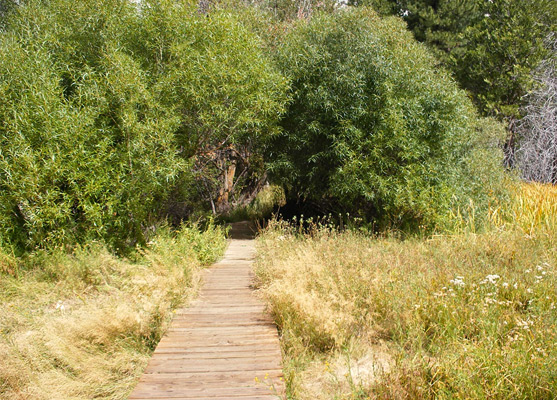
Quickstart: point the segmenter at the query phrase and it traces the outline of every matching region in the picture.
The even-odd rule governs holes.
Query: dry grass
[[[435,398],[554,399],[557,395],[557,292],[557,242],[554,188],[527,185],[505,215],[512,215],[516,222],[512,224],[509,219],[481,234],[469,233],[402,240],[386,237],[373,238],[356,232],[338,232],[319,225],[304,236],[283,223],[272,224],[259,240],[257,271],[263,292],[281,329],[290,399],[302,399]]]
[[[194,294],[199,270],[202,264],[211,262],[223,251],[225,242],[222,230],[212,229],[203,234],[197,233],[196,229],[184,227],[178,234],[163,233],[144,251],[134,261],[116,258],[98,243],[77,249],[70,255],[60,252],[36,254],[22,261],[3,254],[0,260],[0,297],[2,304],[0,312],[0,399],[125,399],[146,365],[152,351],[165,329],[174,309]]]
[[[493,223],[497,226],[509,229],[518,228],[526,233],[531,235],[542,232],[552,232],[557,226],[557,186],[546,184],[529,183],[531,184],[523,184],[515,187],[512,197],[511,205],[502,211],[500,209],[492,213]]]

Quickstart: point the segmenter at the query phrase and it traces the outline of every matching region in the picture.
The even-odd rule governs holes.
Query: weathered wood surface
[[[273,400],[284,398],[284,384],[282,378],[281,355],[276,327],[267,313],[263,304],[255,295],[252,289],[253,274],[251,266],[255,251],[247,225],[235,224],[231,241],[223,259],[205,272],[204,284],[199,296],[189,307],[178,310],[167,333],[160,342],[137,386],[130,396],[130,400],[194,399],[199,400]]]

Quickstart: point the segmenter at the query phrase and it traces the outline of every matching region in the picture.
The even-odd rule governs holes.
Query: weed
[[[329,228],[318,228],[309,233],[301,233],[281,222],[273,222],[258,240],[257,274],[262,292],[269,303],[281,330],[289,395],[295,399],[432,398],[461,398],[552,399],[557,392],[555,360],[557,356],[557,232],[554,188],[535,185],[522,187],[508,207],[492,215],[492,226],[479,233],[464,231],[458,234],[400,238],[386,235],[374,237],[350,230],[342,232]]]
[[[3,266],[0,276],[0,358],[0,399],[125,399],[145,367],[150,355],[166,329],[174,308],[183,303],[195,292],[200,266],[210,263],[222,254],[225,244],[223,229],[211,226],[204,233],[194,226],[182,226],[178,232],[162,229],[146,249],[139,249],[133,260],[114,257],[102,244],[93,242],[75,249],[70,253],[61,250],[36,252],[23,259],[17,259],[3,254],[0,258]]]

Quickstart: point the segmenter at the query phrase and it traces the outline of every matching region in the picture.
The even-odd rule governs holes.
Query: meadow
[[[104,245],[94,242],[80,246],[71,251],[59,249],[32,253],[21,259],[2,253],[0,260],[0,303],[0,398],[7,399],[125,399],[137,382],[153,351],[166,329],[175,309],[195,295],[199,281],[199,272],[203,266],[211,263],[223,253],[226,242],[223,227],[210,227],[201,234],[197,226],[183,226],[178,232],[161,229],[146,248],[140,249],[126,258],[114,256]]]
[[[326,222],[306,222],[307,229],[300,229],[301,224],[273,221],[259,238],[257,272],[261,292],[267,301],[281,332],[285,369],[290,399],[446,399],[450,398],[531,399],[554,399],[557,392],[557,292],[557,189],[551,185],[524,184],[515,188],[509,205],[489,210],[488,226],[481,229],[468,225],[451,234],[403,236],[395,231],[374,236],[355,230],[340,231]]]

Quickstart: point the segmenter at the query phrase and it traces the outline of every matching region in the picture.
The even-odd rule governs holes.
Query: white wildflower
[[[501,278],[500,277],[499,275],[487,275],[486,278],[487,282],[488,281],[492,284],[496,284],[497,280]]]
[[[463,287],[465,286],[465,284],[463,280],[464,278],[460,276],[458,276],[454,279],[450,280],[450,283],[456,286]]]
[[[517,326],[518,326],[525,330],[529,330],[532,325],[533,325],[533,321],[528,318],[525,320],[519,319],[518,318],[516,322]]]

